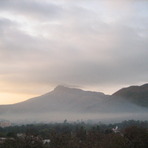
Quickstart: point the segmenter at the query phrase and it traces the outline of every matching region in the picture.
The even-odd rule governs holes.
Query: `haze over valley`
[[[43,122],[61,122],[66,119],[69,121],[77,121],[77,120],[99,122],[97,121],[104,122],[114,122],[133,119],[138,120],[144,120],[148,119],[148,84],[140,86],[133,86],[126,88],[124,88],[116,92],[112,95],[106,95],[100,92],[86,91],[79,89],[75,88],[71,88],[63,86],[58,86],[52,91],[41,96],[34,98],[28,100],[23,102],[10,105],[0,105],[0,119],[11,120],[9,121],[18,123]]]

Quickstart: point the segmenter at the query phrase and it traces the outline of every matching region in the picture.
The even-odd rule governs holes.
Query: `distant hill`
[[[9,120],[14,122],[19,121],[27,122],[36,121],[34,122],[43,121],[63,121],[66,119],[74,121],[79,120],[112,121],[124,120],[129,119],[145,119],[148,113],[148,109],[144,103],[140,101],[137,101],[141,95],[141,100],[146,100],[147,90],[147,84],[137,88],[137,86],[122,89],[112,95],[106,95],[100,92],[85,91],[80,89],[74,88],[70,88],[63,86],[58,86],[52,91],[44,95],[30,99],[26,101],[19,103],[11,105],[0,105],[0,119],[4,119]]]
[[[20,108],[20,111],[23,112],[25,111],[28,112],[31,110],[31,112],[51,112],[55,111],[66,112],[86,112],[88,107],[102,102],[108,99],[108,96],[100,92],[83,91],[83,90],[75,88],[70,88],[63,86],[57,86],[54,90],[44,95],[34,98],[28,100],[17,104],[13,105],[14,108]]]
[[[148,84],[145,84],[141,86],[132,86],[125,88],[123,88],[116,92],[111,96],[115,97],[122,97],[122,98],[127,100],[131,102],[141,106],[148,107]]]

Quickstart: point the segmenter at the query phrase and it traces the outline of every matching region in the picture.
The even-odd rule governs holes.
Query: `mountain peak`
[[[59,85],[57,86],[56,86],[54,90],[57,90],[66,88],[68,88],[63,85]]]
[[[72,88],[61,85],[57,85],[59,86],[55,87],[54,92],[68,92],[77,90],[81,90],[82,89]]]
[[[59,85],[55,87],[54,90],[55,91],[61,91],[65,90],[70,89],[70,88],[63,85]]]
[[[94,94],[99,95],[103,95],[104,97],[105,94],[101,92],[89,91],[84,90],[79,88],[69,87],[61,85],[56,86],[58,87],[54,87],[56,88],[52,91],[55,93],[68,93],[75,94],[76,92],[76,94],[80,93],[78,94],[83,93],[87,93],[87,95]]]

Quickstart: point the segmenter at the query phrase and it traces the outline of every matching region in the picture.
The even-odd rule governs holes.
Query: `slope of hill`
[[[124,119],[122,120],[131,119],[137,119],[141,118],[145,115],[147,115],[148,109],[139,105],[138,103],[136,104],[124,97],[121,100],[121,94],[124,95],[120,91],[116,93],[111,96],[98,92],[86,91],[84,91],[80,89],[73,88],[69,88],[62,86],[57,86],[54,90],[44,95],[34,98],[28,100],[23,102],[11,105],[0,105],[0,119],[7,119],[13,121],[39,121],[64,121],[64,119],[73,120],[99,120],[103,121],[104,120],[111,120]],[[139,93],[140,95],[140,91],[139,89]],[[143,89],[142,92],[143,94]]]
[[[24,102],[23,102],[13,105],[14,108],[20,108],[24,113],[24,109],[26,111],[36,112],[51,111],[58,111],[79,112],[85,112],[87,107],[92,106],[97,103],[101,103],[106,100],[108,100],[108,96],[107,96],[102,93],[98,92],[84,91],[80,89],[64,87],[65,86],[57,86],[54,90],[44,95],[34,98],[28,100]]]
[[[145,84],[141,86],[132,86],[125,88],[123,88],[116,92],[111,96],[115,97],[120,97],[129,101],[136,104],[141,106],[148,107],[148,84]]]

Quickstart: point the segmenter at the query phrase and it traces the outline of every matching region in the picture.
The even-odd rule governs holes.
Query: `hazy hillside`
[[[27,111],[28,113],[31,109],[31,112],[35,112],[58,111],[79,112],[84,112],[88,111],[86,109],[90,106],[92,106],[96,104],[101,103],[109,99],[108,96],[104,95],[103,93],[87,91],[84,91],[80,89],[73,88],[69,88],[62,86],[58,86],[52,91],[44,95],[34,98],[28,100],[24,102],[13,105],[14,108],[12,109],[14,110],[19,108],[21,112]]]
[[[131,101],[128,100],[124,94],[124,88],[123,90],[117,92],[111,96],[98,92],[84,91],[80,89],[73,88],[69,88],[62,86],[57,86],[54,90],[44,95],[34,98],[28,100],[23,102],[12,105],[1,105],[0,108],[0,119],[8,119],[14,121],[21,121],[19,120],[28,121],[63,121],[64,119],[73,120],[101,120],[99,121],[105,120],[107,121],[133,119],[142,119],[147,117],[147,115],[148,109],[144,107],[141,106],[141,103],[136,102],[136,104]],[[140,89],[138,93],[140,97]],[[146,84],[144,87],[144,85],[141,87],[145,88]],[[142,90],[141,93],[144,93],[143,89]],[[121,96],[124,95],[123,99]],[[133,90],[132,93],[134,93]],[[146,97],[143,98],[146,99]]]
[[[141,86],[131,86],[126,88],[122,88],[122,89],[114,93],[112,96],[117,97],[122,97],[122,98],[127,100],[138,105],[139,105],[143,106],[148,107],[148,84],[145,84]]]

